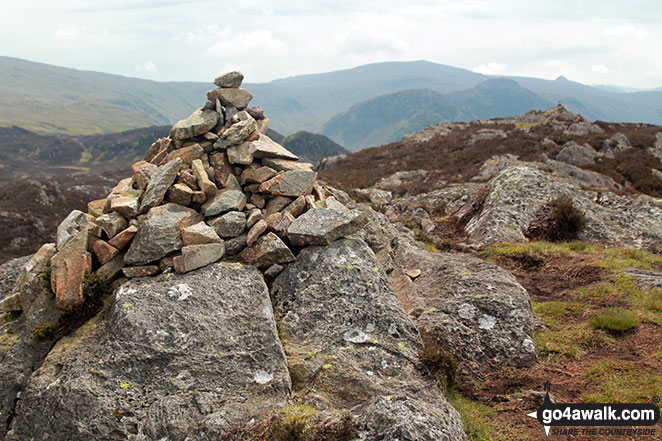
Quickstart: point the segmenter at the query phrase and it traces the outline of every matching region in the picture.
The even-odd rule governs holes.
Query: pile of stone
[[[293,250],[300,246],[326,244],[358,229],[362,220],[358,212],[346,209],[343,192],[317,184],[311,164],[297,162],[298,157],[266,136],[269,121],[260,107],[248,105],[253,95],[240,87],[244,75],[232,72],[215,79],[216,88],[208,92],[206,105],[172,127],[168,137],[158,139],[149,149],[143,161],[132,164],[132,177],[120,181],[106,198],[91,202],[86,213],[74,210],[60,225],[57,232],[57,252],[51,258],[51,285],[60,309],[69,310],[83,303],[85,281],[91,272],[106,282],[123,275],[128,278],[151,276],[167,271],[183,273],[197,269],[229,256],[257,267],[270,277],[277,275],[286,264],[295,260]]]

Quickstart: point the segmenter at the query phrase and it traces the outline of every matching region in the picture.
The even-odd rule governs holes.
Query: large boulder
[[[353,233],[359,230],[363,224],[363,219],[360,212],[353,210],[344,211],[325,208],[319,208],[310,210],[298,217],[295,221],[291,223],[287,231],[287,235],[291,243],[296,246],[329,244],[339,238]]]
[[[253,267],[236,264],[218,263],[184,275],[165,275],[154,278],[130,280],[120,287],[109,301],[106,309],[71,335],[60,339],[31,379],[16,406],[16,415],[12,422],[10,439],[35,439],[36,434],[46,434],[49,440],[76,441],[122,439],[145,440],[195,440],[206,441],[228,439],[228,433],[262,415],[264,411],[284,406],[289,399],[291,386],[285,358],[278,336],[269,294],[260,273]]]
[[[305,404],[328,410],[349,410],[358,431],[358,439],[383,440],[466,440],[460,417],[419,364],[418,354],[423,346],[415,327],[403,309],[385,275],[379,268],[374,254],[362,240],[337,240],[328,246],[305,248],[273,283],[272,294],[281,336],[297,396]]]
[[[589,144],[579,145],[573,141],[569,141],[564,145],[562,150],[557,155],[555,159],[563,162],[582,167],[592,165],[594,164],[599,155]]]
[[[147,214],[131,244],[129,249],[124,257],[124,263],[132,265],[143,265],[160,259],[171,253],[180,249],[183,245],[181,230],[186,227],[196,224],[204,220],[202,216],[194,210],[173,203],[169,203],[164,205],[152,208]]]

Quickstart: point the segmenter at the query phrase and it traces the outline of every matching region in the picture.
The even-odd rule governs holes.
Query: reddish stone
[[[106,263],[119,253],[118,249],[106,242],[98,238],[94,243],[92,247],[93,252],[97,257],[99,261],[102,265]]]
[[[119,250],[124,249],[133,238],[138,230],[136,226],[132,225],[127,228],[119,233],[114,237],[108,243]]]
[[[126,278],[136,278],[141,277],[152,276],[157,275],[160,271],[159,266],[153,265],[147,265],[143,266],[126,267],[122,269],[122,270]]]

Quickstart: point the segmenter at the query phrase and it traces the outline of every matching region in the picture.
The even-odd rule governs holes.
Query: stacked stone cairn
[[[132,177],[121,180],[105,199],[89,202],[87,214],[77,210],[70,213],[58,227],[56,252],[51,259],[51,284],[59,309],[70,310],[85,302],[84,283],[90,273],[107,282],[122,276],[129,278],[151,276],[168,271],[185,273],[229,257],[236,261],[254,265],[264,272],[266,277],[275,277],[286,264],[295,260],[294,252],[300,246],[326,244],[361,228],[361,214],[344,206],[343,192],[318,184],[311,164],[297,162],[298,157],[266,136],[269,121],[260,107],[248,105],[253,95],[240,87],[244,76],[239,72],[230,72],[215,79],[216,88],[207,93],[207,103],[187,118],[176,123],[165,138],[161,138],[152,144],[143,160],[132,165]]]

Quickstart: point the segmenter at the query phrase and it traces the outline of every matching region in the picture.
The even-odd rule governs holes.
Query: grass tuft
[[[629,311],[618,308],[604,308],[603,312],[590,318],[589,322],[592,327],[596,329],[603,329],[612,332],[623,332],[635,328],[640,324],[641,320],[636,314]]]

